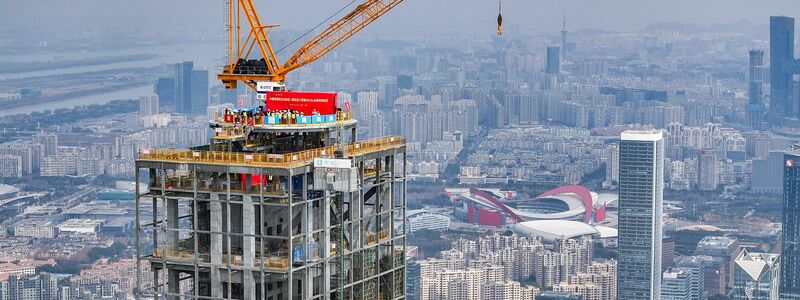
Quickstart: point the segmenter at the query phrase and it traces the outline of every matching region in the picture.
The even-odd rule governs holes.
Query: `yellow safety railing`
[[[171,248],[159,248],[153,250],[153,258],[185,262],[193,261],[195,257],[195,253],[187,250],[178,250]],[[284,256],[262,256],[260,260],[265,269],[276,269],[283,270],[288,269],[288,258]],[[230,265],[240,266],[244,266],[244,260],[242,255],[236,255],[222,254],[221,260],[223,264],[230,261]],[[207,262],[211,262],[209,253],[197,253],[198,261]],[[255,257],[254,266],[258,266],[259,258]]]
[[[141,149],[137,156],[141,160],[175,162],[195,162],[215,164],[241,165],[245,166],[288,167],[303,165],[312,162],[314,158],[328,157],[332,156],[337,146],[331,146],[284,154],[271,154],[236,152],[202,151],[167,149]],[[370,152],[395,148],[405,144],[405,139],[398,136],[388,136],[344,145],[345,156],[352,156]]]
[[[377,233],[371,232],[367,234],[367,244],[372,244],[377,242],[378,240],[383,241],[389,238],[389,231],[387,230],[381,230],[381,231]]]

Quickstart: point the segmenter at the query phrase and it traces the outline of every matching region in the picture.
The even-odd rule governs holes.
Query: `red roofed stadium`
[[[579,221],[589,224],[601,223],[605,221],[606,208],[617,201],[617,194],[597,194],[580,185],[567,185],[547,191],[532,199],[522,199],[513,192],[490,189],[468,188],[447,189],[448,194],[453,202],[456,203],[455,216],[464,222],[483,225],[500,226],[507,224],[539,220],[568,220]]]

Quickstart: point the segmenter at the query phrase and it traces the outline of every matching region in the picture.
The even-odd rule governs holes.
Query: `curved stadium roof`
[[[579,221],[557,220],[537,220],[518,223],[511,225],[514,231],[519,234],[540,236],[545,242],[551,242],[557,239],[567,239],[574,238],[586,235],[596,235],[601,233],[593,226]]]

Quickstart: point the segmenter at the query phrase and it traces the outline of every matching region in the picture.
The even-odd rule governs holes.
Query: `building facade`
[[[22,177],[22,157],[15,155],[0,155],[0,178],[4,177],[9,178],[18,178]]]
[[[546,59],[546,68],[545,72],[552,75],[560,73],[560,51],[559,47],[555,46],[548,46],[546,52],[547,56]]]
[[[618,280],[618,300],[660,299],[661,283],[661,259],[663,184],[664,166],[664,144],[663,133],[659,131],[626,131],[621,134],[620,146],[619,179],[619,245]]]
[[[800,299],[800,150],[795,145],[795,149],[785,154],[784,159],[782,233],[781,266],[781,282],[780,286],[781,300],[795,300]]]
[[[191,106],[190,114],[197,115],[205,113],[206,109],[209,105],[209,70],[191,70],[191,89],[190,87],[191,94]]]
[[[394,216],[405,216],[405,140],[399,136],[356,142],[356,122],[347,112],[335,115],[338,121],[317,123],[313,126],[299,126],[292,124],[260,124],[247,128],[254,134],[243,134],[235,124],[220,119],[212,120],[223,134],[216,134],[209,145],[189,150],[141,149],[138,154],[135,178],[139,178],[136,191],[137,258],[148,266],[153,277],[153,286],[141,290],[141,297],[157,294],[170,299],[196,298],[217,299],[358,299],[384,297],[405,298],[405,227],[394,230]],[[161,215],[163,219],[155,220],[148,217]],[[193,207],[185,212],[182,207]]]
[[[779,298],[780,255],[767,253],[751,253],[744,249],[735,259],[734,286],[732,293],[732,300],[765,300],[796,299],[794,298]]]
[[[705,299],[702,290],[703,279],[702,272],[698,272],[698,269],[679,267],[671,268],[663,272],[662,276],[661,299],[664,300],[700,300]]]
[[[184,62],[175,64],[174,77],[175,81],[174,86],[175,112],[181,114],[192,114],[192,77],[193,61]]]
[[[159,96],[156,94],[141,96],[139,100],[139,114],[140,118],[148,116],[155,115],[159,113]]]
[[[763,63],[764,51],[762,50],[752,49],[749,53],[749,79],[747,113],[748,122],[751,129],[763,129],[765,126],[765,106],[763,102],[763,80],[764,74]]]
[[[794,58],[794,32],[795,22],[794,18],[782,16],[770,16],[770,115],[771,123],[779,122],[783,117],[796,117],[798,110],[797,99],[793,99],[791,89],[794,83],[793,75],[800,72],[797,61]]]

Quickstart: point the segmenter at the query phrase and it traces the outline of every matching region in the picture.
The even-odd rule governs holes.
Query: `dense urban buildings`
[[[664,158],[664,140],[662,131],[625,131],[620,136],[619,189],[619,236],[618,299],[660,299],[661,287],[661,258],[662,226],[661,222],[663,194]]]
[[[314,298],[360,298],[366,295],[413,299],[781,299],[798,299],[791,285],[797,281],[795,215],[791,185],[797,152],[786,150],[799,140],[800,93],[791,16],[770,18],[753,10],[747,23],[712,24],[712,15],[695,25],[659,23],[615,30],[585,27],[590,20],[578,20],[567,41],[566,19],[554,21],[548,32],[527,31],[511,16],[502,37],[476,31],[419,37],[381,30],[355,37],[317,61],[293,72],[286,83],[288,91],[336,91],[336,105],[347,118],[343,143],[358,149],[365,166],[356,166],[357,193],[330,191],[341,179],[323,187],[312,158],[334,156],[339,126],[320,126],[300,116],[298,123],[267,128],[247,112],[266,105],[263,95],[242,83],[229,90],[213,79],[223,63],[220,29],[194,30],[188,35],[171,26],[155,33],[147,31],[148,21],[132,28],[51,26],[43,30],[0,30],[0,230],[0,291],[33,300],[52,298],[55,289],[58,299],[241,298]],[[654,149],[663,147],[663,158],[621,138],[626,131],[663,132]],[[403,136],[405,154],[386,161],[380,145],[384,136]],[[298,35],[282,26],[269,32],[277,47],[290,44]],[[394,189],[371,188],[396,179]],[[21,22],[35,28],[41,22]]]
[[[544,293],[538,291],[550,290],[571,295],[579,295],[585,299],[615,299],[617,291],[616,279],[617,265],[614,260],[594,260],[593,255],[593,239],[590,235],[546,242],[536,235],[524,236],[513,235],[509,236],[496,234],[474,240],[462,239],[453,241],[451,249],[440,252],[440,258],[431,258],[419,261],[421,271],[419,277],[420,299],[522,299],[539,299]],[[534,286],[527,286],[519,282],[529,282],[532,278]]]

